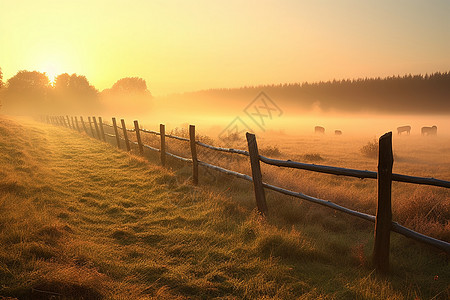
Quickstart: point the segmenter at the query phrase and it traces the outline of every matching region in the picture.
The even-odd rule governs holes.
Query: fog
[[[354,112],[333,111],[329,112],[322,111],[318,108],[304,109],[296,108],[294,104],[284,105],[280,100],[279,111],[266,112],[261,109],[258,116],[248,109],[246,103],[237,101],[224,103],[223,99],[209,99],[210,106],[205,105],[205,101],[193,102],[188,102],[156,98],[153,110],[148,116],[142,115],[140,120],[142,124],[155,128],[161,123],[166,124],[168,130],[178,127],[184,127],[188,124],[194,124],[199,132],[216,138],[224,131],[230,130],[247,131],[253,132],[261,136],[294,135],[314,135],[314,126],[321,126],[325,128],[325,136],[335,136],[335,130],[340,130],[343,136],[365,137],[374,138],[391,131],[397,136],[397,127],[407,125],[411,126],[411,136],[420,136],[422,127],[437,126],[437,136],[450,136],[450,119],[448,115],[430,114],[387,114],[367,111],[358,113]]]

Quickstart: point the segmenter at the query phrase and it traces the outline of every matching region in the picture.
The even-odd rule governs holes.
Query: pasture
[[[317,134],[301,135],[273,134],[269,133],[257,135],[258,145],[262,155],[274,158],[339,167],[373,171],[377,171],[377,149],[369,153],[363,153],[362,148],[377,144],[375,136],[341,136]],[[333,175],[321,174],[308,171],[288,169],[261,164],[263,181],[275,185],[312,196],[331,201],[349,208],[374,215],[376,210],[377,188],[376,181],[342,177]],[[450,242],[450,191],[444,188],[414,185],[414,184],[394,182],[392,190],[393,220],[421,233]],[[394,163],[393,172],[412,176],[431,177],[450,181],[450,136],[425,136],[415,135],[407,136],[393,134]],[[200,149],[199,159],[246,174],[251,175],[250,166],[246,159],[235,155],[218,155],[206,149]],[[198,139],[212,144],[246,150],[247,146],[242,137],[230,142],[219,141],[204,135],[199,135]],[[171,140],[167,146],[170,152],[186,157],[191,155],[182,142]],[[269,193],[276,199],[272,209],[282,214],[283,208],[278,199],[285,199],[280,195]],[[177,135],[188,137],[187,130],[183,128],[176,128],[168,131]],[[147,142],[157,148],[159,140],[147,136]],[[210,182],[209,176],[216,176],[209,172],[199,180]],[[292,207],[286,207],[286,214],[292,214]],[[294,215],[287,218],[296,219]]]
[[[372,247],[373,225],[308,203],[268,192],[269,215],[265,218],[256,215],[252,186],[238,179],[200,169],[200,185],[195,187],[190,184],[190,166],[168,158],[168,169],[159,167],[158,155],[146,154],[147,160],[70,130],[30,121],[0,119],[2,173],[0,223],[0,238],[3,248],[0,254],[1,295],[26,299],[73,298],[198,299],[212,298],[271,299],[447,299],[450,294],[448,261],[440,252],[392,233],[392,273],[386,277],[377,276],[372,270],[370,260]],[[284,136],[258,138],[259,146],[267,155],[336,166],[376,170],[376,160],[363,155],[360,150],[371,138],[362,140],[343,136],[309,136],[300,137]],[[372,212],[376,196],[376,182],[267,167],[262,170],[265,180],[364,211]],[[407,184],[393,184],[394,220],[414,225],[413,229],[449,241],[449,194],[444,189],[411,187]],[[405,137],[394,138],[394,171],[419,176],[429,176],[449,180],[449,159],[446,155],[448,142],[435,137],[426,140]],[[208,156],[219,163],[246,172],[250,171],[247,160]],[[170,140],[168,150],[182,154],[188,149],[177,141]],[[180,136],[186,129],[170,129]],[[199,159],[209,154],[206,150],[199,152]],[[158,143],[147,136],[146,143]],[[217,142],[206,136],[199,139]]]

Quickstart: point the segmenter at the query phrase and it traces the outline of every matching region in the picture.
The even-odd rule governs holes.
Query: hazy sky
[[[427,73],[450,70],[450,0],[309,0],[275,0],[271,1],[217,0],[72,0],[0,0],[0,64],[6,80],[22,69],[44,71],[51,77],[64,72],[84,75],[100,90],[111,87],[114,82],[123,77],[137,76],[145,79],[152,93],[157,95],[217,87],[234,87],[246,85],[312,81],[412,73]]]

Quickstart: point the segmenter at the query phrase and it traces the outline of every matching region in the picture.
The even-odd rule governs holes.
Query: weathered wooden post
[[[64,127],[68,127],[68,125],[67,124],[64,116],[60,116],[60,117],[62,121],[62,123]]]
[[[193,184],[196,185],[198,184],[198,161],[196,148],[195,131],[195,125],[191,125],[189,126],[190,146],[192,159],[193,175]]]
[[[166,158],[165,143],[165,126],[164,124],[160,124],[160,134],[161,148],[160,146],[161,162],[162,166],[165,166],[166,162]]]
[[[91,117],[88,117],[89,124],[92,136],[93,137],[95,138],[95,134],[92,124]]]
[[[94,123],[95,129],[97,136],[98,139],[101,140],[100,132],[97,121],[95,116],[92,117]]]
[[[66,115],[67,120],[68,128],[71,128],[70,120],[68,115]]]
[[[82,116],[80,116],[80,120],[84,129],[85,133],[88,134],[88,131]]]
[[[391,200],[392,173],[393,163],[392,138],[392,132],[389,132],[380,137],[379,142],[378,180],[378,198],[374,239],[375,239],[373,255],[373,263],[376,270],[381,273],[387,273],[389,270],[389,260],[390,234],[392,221]]]
[[[136,135],[136,137],[139,149],[141,155],[143,155],[143,145],[141,139],[139,125],[137,120],[135,120],[134,123]]]
[[[75,116],[75,121],[76,127],[79,133],[80,131],[81,133],[80,129],[77,116]]]
[[[268,210],[266,201],[265,196],[264,188],[262,182],[262,176],[260,167],[259,154],[255,135],[247,132],[246,135],[250,157],[250,159],[255,196],[258,210],[262,215],[266,214]]]
[[[121,119],[122,128],[125,142],[126,147],[127,151],[130,151],[131,150],[129,141],[128,137],[125,123],[124,119]]]
[[[105,143],[106,141],[105,135],[104,131],[102,117],[98,117],[99,121],[99,126],[100,130],[101,138]]]
[[[117,119],[113,117],[112,120],[114,130],[117,144],[117,146],[120,150],[120,139],[118,130],[116,120]]]
[[[72,115],[71,118],[72,129],[75,130],[75,127],[74,118]]]

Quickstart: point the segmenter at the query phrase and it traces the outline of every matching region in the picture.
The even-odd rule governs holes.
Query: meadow
[[[258,142],[261,154],[273,158],[354,169],[377,171],[377,141],[375,136],[356,135],[344,136],[313,134],[295,135],[267,133],[257,135]],[[264,182],[323,199],[328,200],[352,209],[375,215],[377,194],[377,180],[351,178],[272,166],[261,163]],[[393,182],[393,220],[421,233],[450,242],[450,191],[444,188],[424,186],[407,183]],[[393,135],[394,163],[393,172],[414,176],[435,178],[450,181],[450,136]],[[221,154],[198,146],[199,160],[214,164],[246,174],[251,175],[250,165],[246,158],[238,155]],[[199,134],[196,139],[208,144],[246,150],[247,144],[243,137],[236,136],[233,140],[226,141],[214,139],[207,135]],[[168,151],[184,157],[190,157],[190,153],[184,142],[171,139],[167,141]],[[283,213],[283,206],[278,203],[274,205],[276,212],[288,214],[287,219],[296,219],[292,212],[292,206],[288,205]],[[169,130],[171,134],[188,138],[187,125]],[[159,137],[144,134],[144,141],[157,148],[159,147]],[[208,171],[204,180],[210,181],[209,177],[217,176]],[[269,194],[276,199],[285,199],[280,194]]]
[[[1,173],[0,196],[0,296],[26,299],[188,299],[446,299],[450,296],[448,258],[440,252],[393,233],[391,237],[391,273],[387,276],[379,276],[373,272],[370,261],[373,233],[373,224],[295,199],[267,192],[269,214],[264,219],[256,213],[252,185],[237,179],[200,169],[200,186],[193,186],[190,181],[191,166],[168,158],[168,168],[160,168],[158,154],[145,152],[146,159],[70,130],[27,120],[14,120],[1,117],[0,122]],[[262,154],[335,166],[376,170],[376,160],[365,156],[359,149],[371,141],[344,137],[316,137],[267,136],[258,139]],[[268,167],[263,167],[263,177],[265,181],[339,203],[348,207],[373,213],[376,196],[376,181],[353,179]],[[449,192],[442,189],[417,187],[406,184],[393,184],[394,220],[427,234],[449,241]],[[448,139],[421,139],[412,136],[394,138],[394,172],[449,180]],[[213,156],[206,150],[199,150],[199,159],[209,159],[234,170],[249,172],[247,159]],[[188,157],[186,145],[170,139],[167,150]],[[158,147],[158,139],[147,135],[144,142]],[[179,136],[185,134],[185,129],[168,129]],[[245,150],[245,143],[237,138],[234,145]],[[204,135],[198,138],[209,143],[219,143]]]

